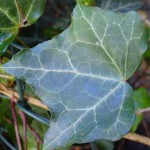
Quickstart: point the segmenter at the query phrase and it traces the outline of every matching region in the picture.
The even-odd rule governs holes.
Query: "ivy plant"
[[[11,61],[5,64],[3,67],[8,73],[27,82],[33,88],[35,92],[50,109],[52,116],[50,122],[50,127],[45,136],[44,145],[44,149],[47,150],[62,147],[76,143],[83,143],[101,139],[105,139],[115,141],[120,139],[124,134],[128,133],[134,121],[134,116],[133,91],[131,86],[126,82],[133,74],[139,65],[143,54],[147,48],[147,40],[145,30],[142,22],[139,16],[136,12],[131,12],[123,14],[113,12],[95,7],[78,4],[74,9],[73,13],[71,26],[62,33],[51,40],[40,44],[31,49],[26,49],[21,51],[13,57]]]

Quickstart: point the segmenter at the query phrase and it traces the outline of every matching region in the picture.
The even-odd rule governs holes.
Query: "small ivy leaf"
[[[19,28],[28,26],[32,24],[40,17],[43,12],[46,0],[32,0],[28,1],[24,0],[0,0],[0,55],[6,50],[9,45],[14,39],[16,36],[18,32]]]
[[[134,91],[134,95],[132,96],[134,96],[134,100],[135,112],[141,109],[144,109],[150,107],[150,97],[147,90],[144,88],[140,88]],[[141,115],[136,116],[135,121],[132,127],[132,131],[135,132],[137,129],[139,125],[143,118],[143,117],[142,113]]]
[[[38,133],[40,138],[41,138],[41,140],[43,139],[48,127],[47,125],[43,124],[40,122],[36,120],[33,120],[31,124],[32,128]],[[27,145],[29,150],[35,150],[37,146],[37,140],[35,136],[35,135],[32,134],[31,130],[28,129],[27,132],[27,137],[28,141]],[[22,139],[23,139],[24,136],[23,131],[23,127],[21,124],[19,128]],[[42,150],[43,144],[41,144],[43,143],[39,144],[39,150]]]
[[[45,137],[44,148],[46,150],[62,147],[76,143],[83,143],[101,139],[105,139],[114,141],[119,139],[130,130],[133,123],[134,117],[133,91],[129,84],[124,81],[129,79],[141,62],[141,58],[147,47],[147,39],[143,24],[139,16],[136,12],[130,12],[126,14],[120,14],[94,7],[86,6],[78,4],[73,11],[73,17],[71,26],[58,36],[49,41],[47,41],[29,50],[24,50],[15,55],[12,60],[2,67],[9,73],[19,78],[24,80],[31,85],[35,92],[51,110],[52,116],[50,127]]]
[[[133,10],[131,11],[136,10],[142,6],[142,2],[139,0],[106,0],[108,1],[104,0],[98,0],[97,2],[97,6],[98,4],[101,8],[106,9],[107,9],[117,12],[123,12],[121,13],[125,12],[124,13]]]

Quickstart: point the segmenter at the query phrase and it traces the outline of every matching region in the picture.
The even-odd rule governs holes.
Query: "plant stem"
[[[24,90],[22,88],[22,81],[21,80],[16,78],[16,81],[19,95],[19,100],[24,101],[23,94]]]
[[[43,143],[43,142],[39,135],[29,123],[27,123],[27,127],[31,130],[32,133],[36,138],[38,142]]]
[[[13,79],[13,77],[9,75],[1,74],[0,73],[0,78],[11,79]]]
[[[2,142],[3,141],[7,146],[8,147],[12,150],[18,150],[10,143],[0,134],[0,138]]]
[[[24,47],[15,43],[13,43],[10,45],[20,50],[24,49]]]
[[[91,142],[90,145],[91,145],[91,149],[93,150],[97,150],[97,146],[95,142]]]
[[[29,124],[25,114],[23,113],[25,112],[19,111],[21,117],[23,122],[23,126],[24,136],[24,150],[27,150],[27,127],[31,130],[32,134],[36,137],[37,143],[37,150],[39,150],[40,144],[40,143],[44,143],[43,142],[39,135],[34,129],[35,128],[32,128],[30,124]]]
[[[37,150],[40,150],[40,143],[41,142],[37,141]]]
[[[22,150],[21,139],[20,141],[19,131],[17,119],[17,115],[15,109],[15,102],[13,97],[11,100],[11,104],[12,114],[14,122],[15,130],[17,141],[19,150]]]
[[[147,108],[139,110],[135,113],[138,115],[142,114],[143,113],[150,112],[150,108]]]
[[[19,113],[21,117],[23,124],[24,140],[24,150],[27,150],[27,120],[26,116],[23,112],[19,110]]]
[[[143,144],[148,145],[146,146],[150,146],[150,138],[137,134],[133,133],[129,133],[123,137],[128,140],[129,140]]]
[[[11,99],[13,97],[15,102],[17,102],[19,98],[19,95],[16,91],[8,89],[8,88],[1,83],[0,84],[0,94],[2,94],[6,96]],[[49,110],[49,108],[40,101],[40,100],[33,97],[30,97],[26,95],[24,95],[24,98],[28,103],[41,108],[47,110]]]
[[[0,94],[0,98],[3,98],[8,99],[8,97],[2,94]]]
[[[30,48],[29,47],[19,36],[15,38],[17,39],[15,40],[19,41],[22,46],[26,48]]]

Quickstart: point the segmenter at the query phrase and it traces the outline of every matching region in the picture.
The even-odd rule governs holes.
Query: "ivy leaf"
[[[44,135],[46,132],[48,127],[40,122],[39,122],[35,120],[33,120],[31,125],[39,135],[42,140],[44,136]],[[32,134],[31,129],[30,131],[28,127],[27,134],[27,145],[29,150],[36,150],[37,145],[37,141],[36,137]],[[19,129],[22,139],[24,139],[23,126],[21,125],[19,125]],[[42,150],[43,145],[41,144],[39,144],[39,150]]]
[[[142,6],[142,2],[139,0],[106,0],[108,1],[104,0],[98,0],[97,3],[98,6],[100,3],[100,7],[104,9],[108,9],[116,12],[127,12],[131,10],[136,10]]]
[[[147,40],[145,31],[141,20],[139,16],[136,12],[130,12],[126,14],[120,14],[94,7],[81,5],[77,5],[73,12],[72,25],[61,34],[50,41],[47,41],[29,50],[24,50],[14,56],[12,60],[2,67],[9,73],[25,81],[30,84],[36,93],[51,110],[52,116],[50,127],[45,137],[44,148],[46,150],[62,147],[76,143],[83,143],[101,139],[105,139],[114,141],[119,139],[130,130],[133,123],[134,117],[133,91],[129,84],[125,82],[135,71],[141,61],[141,57],[147,48]]]
[[[19,28],[28,26],[32,24],[40,17],[43,12],[46,0],[27,0],[29,1],[23,0],[0,0],[0,39],[0,54],[6,50],[8,46],[14,39],[18,33]]]
[[[144,109],[150,107],[150,97],[147,90],[144,88],[140,88],[134,91],[134,98],[135,112],[141,109]],[[135,132],[143,118],[143,115],[142,114],[137,116],[136,117],[135,121],[132,127],[132,131]]]

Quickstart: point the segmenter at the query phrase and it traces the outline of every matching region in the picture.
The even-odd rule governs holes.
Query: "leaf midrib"
[[[118,71],[118,72],[122,78],[123,81],[123,76],[124,78],[123,74],[118,66],[113,58],[112,58],[103,45],[101,40],[99,38],[96,32],[93,27],[88,20],[84,15],[84,14],[80,6],[80,4],[78,4],[78,6],[82,14],[82,16],[90,26],[92,29],[92,30],[94,33],[99,42],[100,42],[103,49],[106,54],[110,59]],[[105,18],[104,15],[103,17]],[[102,15],[102,14],[101,13],[101,15]],[[106,33],[106,30],[105,31]],[[104,34],[105,34],[105,33],[104,32]]]
[[[34,68],[20,67],[6,67],[4,66],[1,68],[6,69],[22,69],[36,71],[40,71],[45,72],[45,74],[50,72],[59,73],[68,73],[75,74],[79,76],[82,76],[94,78],[105,80],[114,81],[122,81],[120,79],[110,78],[109,78],[105,76],[103,76],[91,74],[80,72],[76,70],[77,71],[71,70],[53,70],[47,69],[41,68],[43,69]]]

